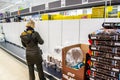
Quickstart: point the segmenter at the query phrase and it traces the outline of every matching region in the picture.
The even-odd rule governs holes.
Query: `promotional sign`
[[[69,46],[62,49],[62,62],[63,60],[62,65],[62,69],[63,67],[62,72],[62,80],[84,80],[85,75],[84,77],[85,71],[85,64],[86,54],[88,51],[88,45],[82,44],[78,44],[70,46]]]

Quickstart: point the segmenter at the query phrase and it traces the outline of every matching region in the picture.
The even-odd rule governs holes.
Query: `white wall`
[[[88,41],[88,34],[92,33],[92,32],[97,30],[101,28],[101,26],[104,21],[104,19],[83,19],[81,20],[62,20],[46,21],[40,21],[36,22],[36,26],[35,30],[39,32],[45,43],[43,44],[45,45],[39,45],[42,49],[44,53],[48,55],[48,54],[51,55],[55,56],[59,58],[60,58],[61,54],[56,54],[54,51],[55,48],[59,47],[63,47],[69,45],[76,44],[80,43],[89,44]],[[26,22],[17,23],[13,22],[14,23],[1,23],[0,25],[3,25],[3,30],[5,34],[6,39],[11,42],[16,44],[22,46],[21,44],[20,37],[21,32],[23,32],[26,28],[25,26]],[[120,20],[120,19],[106,19],[105,21],[119,22]]]
[[[79,42],[79,30],[80,32],[79,26],[80,28],[79,24],[79,20],[63,20],[62,27],[62,46],[73,45],[74,44],[78,44]]]
[[[48,21],[38,21],[40,22],[36,22],[36,28],[35,29],[40,35],[43,39],[44,40],[44,44],[43,45],[39,45],[41,49],[42,49],[44,53],[48,53],[48,49],[49,45],[48,44],[49,40],[48,35],[49,37],[48,28]]]
[[[5,36],[6,40],[16,44],[20,46],[22,46],[20,38],[21,31],[22,32],[26,29],[25,24],[27,23],[23,22],[22,23],[18,22],[17,23],[15,22],[11,23],[3,23],[3,31],[5,34]]]
[[[80,43],[89,44],[88,41],[88,34],[89,34],[101,28],[103,26],[101,26],[104,20],[102,19],[81,19],[80,22],[80,42],[79,40]]]
[[[4,23],[6,24],[3,24],[3,32],[4,30],[6,40],[11,41],[13,40],[11,38],[15,37],[11,34],[13,34],[12,24],[8,23]]]
[[[52,20],[54,21],[49,21],[49,53],[52,53],[48,55],[51,55],[55,58],[61,60],[62,58],[62,54],[58,53],[55,52],[55,48],[57,48],[61,46],[62,46],[62,31],[61,33],[62,29],[62,21],[60,20]],[[57,55],[57,56],[56,57],[56,55]]]
[[[15,36],[18,36],[17,40],[18,38],[18,45],[22,46],[20,36],[22,32],[26,29],[25,24],[26,26],[26,22],[19,23],[19,21],[16,26],[17,26],[16,31],[19,29],[18,34]],[[13,22],[13,24],[14,24],[14,23]],[[19,26],[18,27],[18,25],[19,25]]]
[[[57,21],[53,20],[54,21],[49,21],[49,52],[54,52],[54,48],[58,46],[61,46],[62,44],[61,39],[62,41],[62,34],[61,36],[62,32],[61,34],[62,24],[61,26],[62,22],[61,20]]]

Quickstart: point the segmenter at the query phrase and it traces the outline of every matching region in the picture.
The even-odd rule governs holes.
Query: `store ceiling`
[[[16,8],[17,10],[18,6],[19,5],[24,4],[24,2],[29,1],[31,0],[0,0],[0,12],[5,11],[6,11],[12,8]]]
[[[6,4],[8,5],[11,4],[7,1],[0,0],[0,9],[4,7],[3,6],[7,5]],[[8,4],[8,3],[9,3],[9,4]]]
[[[0,9],[4,6],[8,6],[15,3],[15,2],[19,0],[0,0]]]
[[[0,8],[7,3],[0,1]]]
[[[8,11],[12,12],[17,10],[19,9],[17,8],[22,6],[24,8],[30,7],[30,5],[34,6],[38,5],[43,4],[54,1],[58,1],[56,0],[0,0],[0,14],[1,12],[5,13],[3,12]]]

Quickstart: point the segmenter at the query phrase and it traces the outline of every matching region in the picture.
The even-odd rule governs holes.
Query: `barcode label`
[[[91,37],[91,39],[96,39],[96,37]]]
[[[114,59],[116,59],[120,60],[120,57],[118,57],[114,56]]]
[[[91,58],[91,60],[96,61],[96,59],[95,58]]]
[[[116,46],[120,46],[120,43],[115,43]]]
[[[113,71],[119,72],[119,69],[112,68]]]
[[[91,70],[96,71],[96,69],[92,68],[91,69]]]
[[[92,78],[90,78],[90,80],[95,80]]]
[[[96,47],[91,47],[92,50],[96,50]]]

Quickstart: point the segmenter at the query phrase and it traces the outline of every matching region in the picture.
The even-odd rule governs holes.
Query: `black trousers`
[[[35,65],[35,64],[28,64],[29,72],[29,80],[35,80],[34,65]],[[46,80],[44,76],[43,67],[42,69],[42,64],[36,64],[37,70],[38,70],[39,79],[42,80]]]

